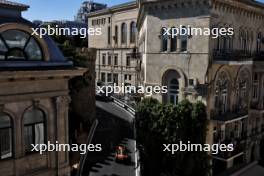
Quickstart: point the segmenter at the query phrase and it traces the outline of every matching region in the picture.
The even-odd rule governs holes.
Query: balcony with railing
[[[219,151],[219,153],[218,154],[214,154],[213,156],[220,159],[226,160],[236,156],[238,156],[242,154],[243,154],[243,153],[245,149],[245,144],[244,142],[240,142],[235,144],[233,142],[234,148],[234,150],[232,151]],[[230,144],[232,143],[226,143],[226,145]]]
[[[249,51],[241,50],[223,50],[215,49],[213,52],[213,60],[216,61],[222,61],[229,62],[234,61],[238,62],[251,61],[264,61],[264,51],[253,52]]]
[[[225,112],[220,111],[222,110],[217,109],[211,110],[211,115],[210,115],[212,120],[218,121],[225,122],[237,119],[244,118],[247,114],[248,116],[248,109],[246,108],[235,108],[232,110],[228,110]]]
[[[225,140],[221,140],[220,134],[219,130],[217,134],[219,135],[215,135],[218,137],[214,137],[214,143],[217,144],[217,143],[220,144],[218,143],[225,144],[231,144],[229,143],[237,144],[245,141],[248,137],[248,131],[246,130],[242,130],[238,132],[236,130],[232,130],[231,132],[230,130],[230,134],[233,134],[228,137],[227,135],[224,139]],[[236,134],[239,133],[239,136],[238,137],[234,137],[234,134]]]
[[[264,110],[264,101],[252,101],[250,104],[250,108],[254,110]]]
[[[216,122],[215,124],[215,128],[213,138],[213,143],[216,144],[223,144],[227,145],[229,144],[233,144],[234,150],[232,151],[224,151],[214,155],[216,158],[224,160],[243,154],[245,143],[249,136],[249,134],[247,130],[247,120],[245,119],[241,119],[237,121],[233,121],[226,123],[220,123]]]
[[[264,124],[263,124],[259,126],[251,129],[250,137],[252,137],[263,134],[264,132]]]
[[[264,51],[258,51],[260,52],[255,52],[254,56],[254,60],[257,61],[264,61]]]

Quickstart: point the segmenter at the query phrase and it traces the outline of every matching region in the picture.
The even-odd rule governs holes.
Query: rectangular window
[[[32,151],[32,144],[42,144],[46,143],[44,141],[44,124],[42,123],[38,123],[34,124],[26,125],[24,127],[24,131],[25,149],[26,153],[31,153]]]
[[[113,75],[113,82],[117,84],[118,86],[118,74],[116,73],[114,74]]]
[[[115,44],[118,44],[118,26],[115,26],[115,37],[114,35]]]
[[[25,149],[26,151],[30,151],[31,149],[31,144],[34,144],[33,135],[33,126],[25,126],[24,129],[24,134],[25,132],[24,136],[25,140],[24,138],[25,144]]]
[[[12,135],[11,128],[8,128],[4,129],[0,129],[0,147],[1,157],[0,159],[4,159],[7,158],[12,157]]]
[[[114,65],[117,66],[118,64],[118,55],[115,55],[114,58]]]
[[[105,73],[101,73],[101,81],[105,83],[106,81],[106,74]]]
[[[188,39],[188,35],[186,34],[187,35],[182,35],[180,36],[181,44],[180,48],[181,46],[181,52],[187,51],[187,47],[188,43],[187,45]]]
[[[130,81],[132,80],[132,75],[128,74],[125,74],[125,75],[124,79]]]
[[[171,38],[171,52],[175,52],[177,49],[177,37],[175,36]]]
[[[106,55],[104,53],[102,56],[102,65],[106,65]]]
[[[130,56],[127,56],[126,61],[126,65],[127,67],[131,66],[131,61]]]
[[[108,55],[108,65],[112,65],[112,60],[111,55]]]
[[[181,42],[181,50],[182,52],[187,51],[187,39],[182,39]]]
[[[108,44],[112,43],[111,42],[111,30],[109,25],[108,27]]]
[[[108,23],[112,22],[111,21],[111,18],[109,16],[108,18]]]
[[[254,75],[253,88],[253,98],[256,99],[258,98],[259,85],[259,81],[258,74],[255,73]]]
[[[112,82],[112,75],[113,74],[109,73],[107,75],[107,82],[110,83]]]
[[[256,99],[258,98],[258,84],[255,84],[254,82],[253,89],[253,98]]]

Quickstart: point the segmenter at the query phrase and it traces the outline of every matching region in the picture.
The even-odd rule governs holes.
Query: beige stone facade
[[[23,176],[27,175],[42,176],[70,176],[71,169],[69,162],[69,155],[68,151],[56,152],[57,151],[40,153],[32,150],[34,145],[52,143],[69,144],[68,123],[68,111],[70,102],[68,80],[74,77],[83,75],[88,69],[74,68],[72,63],[65,59],[58,48],[49,37],[41,38],[32,35],[32,24],[21,17],[21,11],[27,10],[28,6],[7,1],[1,1],[0,4],[0,175],[11,176]]]
[[[23,124],[23,118],[26,112],[35,109],[39,109],[44,113],[45,121],[45,141],[49,141],[54,144],[58,141],[63,144],[69,143],[68,130],[68,109],[70,100],[68,86],[68,79],[71,77],[83,74],[83,70],[70,71],[62,70],[58,70],[50,71],[10,71],[0,72],[0,112],[4,113],[10,117],[12,122],[12,131],[13,141],[12,145],[13,149],[11,158],[5,159],[0,161],[0,172],[4,175],[44,175],[70,175],[69,158],[68,152],[45,152],[42,156],[38,152],[26,154],[25,145],[24,137],[25,127]]]
[[[139,5],[140,9],[137,23],[139,36],[138,43],[140,51],[142,55],[142,77],[144,86],[151,85],[168,86],[168,94],[164,95],[158,94],[154,97],[165,103],[176,103],[186,98],[192,101],[202,100],[207,106],[208,117],[210,120],[207,143],[233,143],[236,149],[232,152],[222,153],[213,156],[212,162],[214,167],[213,172],[215,175],[222,171],[242,163],[248,163],[259,159],[260,143],[264,136],[264,106],[263,102],[264,96],[264,45],[263,41],[264,29],[264,5],[250,0],[241,2],[236,0],[225,1],[219,0],[202,1],[194,0],[175,1],[169,0],[140,0]],[[176,40],[170,37],[164,38],[161,34],[162,28],[180,27],[180,25],[201,28],[234,28],[234,36],[226,37],[221,36],[215,39],[209,36],[191,35],[193,36],[178,36]]]
[[[138,75],[139,77],[138,66],[140,65],[140,61],[136,58],[134,54],[137,43],[137,33],[136,24],[137,20],[138,10],[136,2],[129,3],[123,4],[109,8],[95,12],[90,13],[88,17],[88,26],[94,28],[101,28],[102,35],[89,36],[89,40],[88,44],[90,48],[97,48],[96,65],[96,82],[102,82],[105,84],[111,84],[115,83],[121,86],[122,84],[127,85],[138,85]]]

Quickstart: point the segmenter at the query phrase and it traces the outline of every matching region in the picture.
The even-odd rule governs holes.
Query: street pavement
[[[112,102],[96,101],[97,111],[97,118],[99,122],[98,126],[95,132],[92,142],[94,144],[102,144],[102,152],[92,152],[88,153],[87,159],[85,163],[84,171],[81,176],[135,176],[135,161],[136,157],[135,154],[136,146],[135,148],[136,143],[134,139],[133,116],[129,113],[123,109]],[[126,147],[131,158],[128,163],[115,163],[115,146],[122,145]]]

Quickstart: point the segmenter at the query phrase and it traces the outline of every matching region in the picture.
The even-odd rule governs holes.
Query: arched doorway
[[[167,86],[168,90],[168,93],[163,95],[163,103],[170,103],[174,105],[178,104],[179,103],[181,99],[180,88],[181,86],[180,81],[181,77],[179,73],[175,70],[167,70],[163,76],[163,81],[162,79],[163,85],[163,86]]]
[[[167,102],[175,105],[178,104],[179,98],[179,84],[178,80],[174,78],[175,79],[171,79],[169,83],[168,90],[168,99],[169,101]]]

